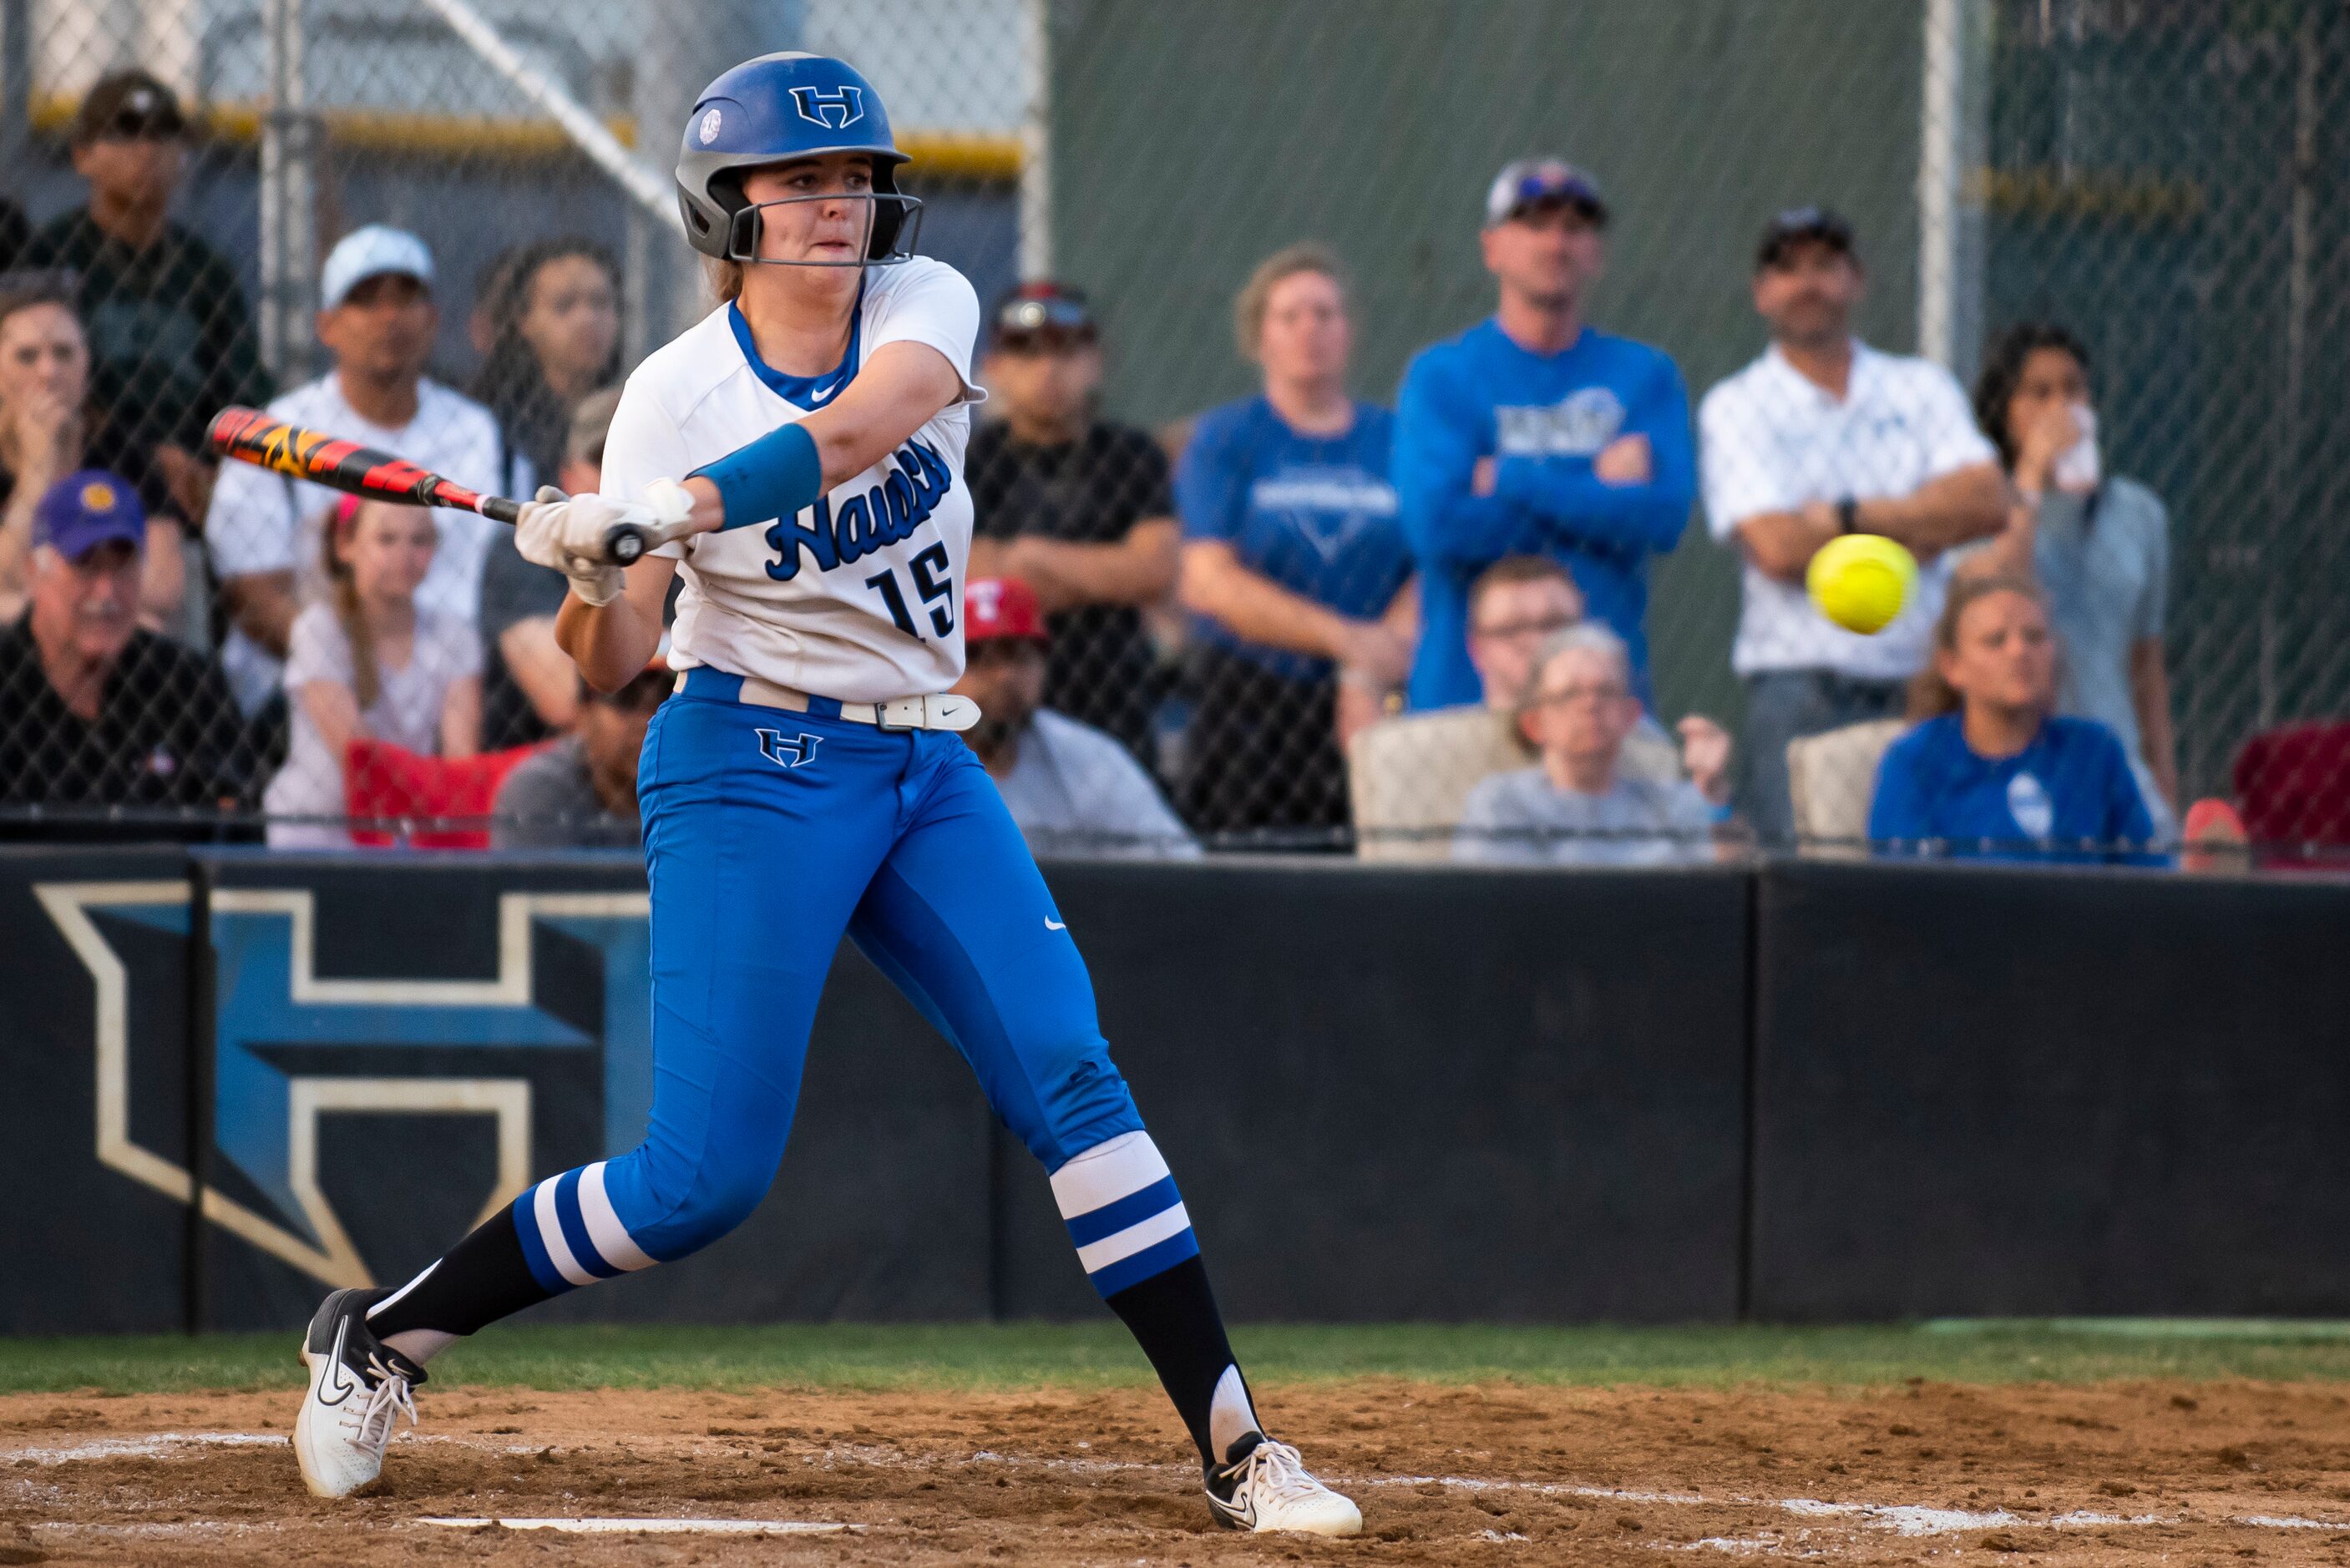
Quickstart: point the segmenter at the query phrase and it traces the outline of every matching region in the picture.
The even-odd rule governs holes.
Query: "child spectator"
[[[1932,662],[1917,682],[1912,712],[1926,721],[1894,743],[1881,762],[1869,819],[1869,836],[1891,852],[2002,858],[2070,858],[2153,840],[2153,826],[2130,765],[2111,729],[2094,720],[2054,715],[2056,653],[2046,609],[2035,586],[2022,577],[1965,577],[1954,581],[1934,630]]]
[[[65,277],[57,275],[20,274],[0,278],[0,620],[14,619],[26,604],[34,510],[55,483],[81,469],[97,469],[146,482],[140,493],[145,518],[139,607],[141,622],[151,629],[170,630],[177,622],[185,592],[184,530],[169,488],[140,443],[90,400],[90,353]]]
[[[1354,731],[1376,720],[1409,670],[1414,617],[1409,552],[1397,522],[1397,495],[1388,477],[1392,419],[1386,410],[1350,399],[1346,387],[1352,342],[1347,282],[1336,256],[1316,245],[1295,245],[1261,263],[1238,297],[1236,312],[1241,353],[1263,368],[1263,391],[1210,411],[1199,420],[1176,479],[1186,536],[1181,563],[1181,597],[1199,618],[1189,672],[1193,712],[1185,745],[1187,815],[1203,831],[1342,827],[1347,816],[1343,745]]]
[[[1520,716],[1525,733],[1541,753],[1536,766],[1488,776],[1469,794],[1454,850],[1456,860],[1486,864],[1613,866],[1653,866],[1706,861],[1714,857],[1713,828],[1728,818],[1730,739],[1712,721],[1691,715],[1679,724],[1689,780],[1670,784],[1627,775],[1620,766],[1624,744],[1642,718],[1627,647],[1612,630],[1594,621],[1572,628],[1551,639],[1535,664],[1533,685]]]
[[[2149,810],[2166,838],[2179,789],[2162,636],[2169,567],[2168,517],[2161,501],[2138,482],[2103,472],[2089,386],[2090,358],[2084,345],[2060,326],[2025,323],[1995,342],[1976,386],[1975,407],[1979,422],[1997,448],[2012,485],[2007,526],[1957,568],[1970,574],[2025,576],[2043,592],[2062,655],[2057,669],[2056,711],[2097,720],[2119,738],[2146,794]]]
[[[367,225],[338,241],[321,267],[317,333],[335,362],[331,371],[269,403],[271,416],[390,452],[477,491],[494,493],[525,475],[508,473],[496,421],[485,408],[424,376],[439,324],[432,257],[417,235],[380,225]],[[233,627],[222,646],[222,659],[242,709],[270,731],[292,624],[305,602],[318,596],[322,528],[340,497],[326,488],[241,463],[230,463],[214,487],[204,534]],[[419,607],[475,631],[484,561],[492,541],[510,549],[507,531],[468,511],[441,508],[437,554],[418,594]]]
[[[264,794],[272,846],[337,847],[350,842],[338,819],[345,815],[344,762],[350,742],[367,737],[421,753],[463,758],[479,749],[481,650],[473,624],[448,612],[420,608],[416,595],[432,563],[439,540],[433,511],[346,497],[335,510],[324,543],[328,596],[299,612],[291,628],[285,679],[291,708],[289,755]]]

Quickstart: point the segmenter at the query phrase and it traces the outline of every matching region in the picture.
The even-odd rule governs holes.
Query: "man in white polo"
[[[276,419],[374,446],[484,493],[501,490],[503,444],[495,420],[485,408],[423,376],[439,325],[432,259],[422,240],[403,231],[372,223],[348,234],[333,248],[322,268],[317,331],[336,366],[320,379],[286,391],[267,406]],[[252,718],[277,691],[287,630],[302,605],[321,590],[320,525],[340,498],[332,491],[243,463],[224,464],[206,515],[205,542],[234,624],[222,649],[223,662],[241,709]],[[470,512],[436,507],[439,547],[416,595],[417,608],[475,621],[484,556],[499,527]],[[532,476],[523,473],[515,494],[529,494]]]
[[[1752,296],[1773,337],[1764,355],[1708,392],[1699,415],[1703,498],[1714,538],[1736,545],[1744,558],[1742,609],[1731,662],[1747,685],[1748,816],[1765,845],[1786,846],[1794,837],[1785,750],[1790,740],[1902,712],[1906,682],[1922,668],[1949,577],[1945,552],[2001,529],[2006,493],[1993,448],[1976,427],[1966,397],[1948,369],[1925,359],[1879,353],[1852,337],[1851,317],[1866,284],[1848,223],[1831,211],[1808,206],[1779,213],[1765,230],[1757,254]],[[1887,535],[1909,546],[1921,563],[1918,592],[1900,618],[1871,638],[1829,624],[1809,601],[1803,580],[1812,556],[1836,535],[1856,532]]]

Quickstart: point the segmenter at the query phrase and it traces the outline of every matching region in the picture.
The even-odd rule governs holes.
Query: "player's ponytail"
[[[359,604],[355,575],[346,552],[355,535],[363,503],[356,496],[347,496],[338,502],[326,529],[323,555],[330,583],[329,604],[351,652],[355,701],[362,713],[373,705],[380,692],[380,673],[373,636]]]
[[[718,304],[731,304],[738,299],[743,290],[745,270],[743,263],[731,259],[707,261],[707,274],[712,293]]]

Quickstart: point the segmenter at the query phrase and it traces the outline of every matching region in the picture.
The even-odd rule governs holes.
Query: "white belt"
[[[929,730],[960,732],[970,730],[981,718],[981,711],[973,700],[949,692],[896,699],[880,703],[840,701],[839,717],[849,722],[871,724],[884,731]],[[748,704],[802,713],[810,711],[812,699],[806,693],[754,677],[743,677],[738,700]],[[680,672],[674,690],[684,692],[692,670]]]

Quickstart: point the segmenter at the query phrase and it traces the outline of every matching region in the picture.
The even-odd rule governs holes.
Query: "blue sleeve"
[[[1868,818],[1867,836],[1880,854],[1888,852],[1885,846],[1896,844],[1912,845],[1935,836],[1929,814],[1928,797],[1918,763],[1920,748],[1905,738],[1887,750],[1880,762]]]
[[[1186,538],[1232,542],[1241,533],[1248,476],[1243,472],[1239,444],[1233,438],[1239,421],[1225,419],[1221,410],[1203,416],[1183,454],[1175,480],[1176,501]]]
[[[1598,480],[1589,456],[1505,457],[1497,463],[1496,495],[1547,521],[1557,536],[1588,545],[1656,552],[1671,551],[1683,534],[1696,493],[1695,462],[1687,391],[1678,368],[1660,353],[1627,401],[1627,417],[1621,435],[1646,435],[1651,451],[1651,479],[1643,484],[1617,485]]]
[[[1546,542],[1545,530],[1519,506],[1498,496],[1480,497],[1471,494],[1471,469],[1489,443],[1483,431],[1484,420],[1466,393],[1456,389],[1441,366],[1424,355],[1409,368],[1399,392],[1394,423],[1391,475],[1399,498],[1400,525],[1411,550],[1426,567],[1480,565],[1513,554],[1540,550]]]

